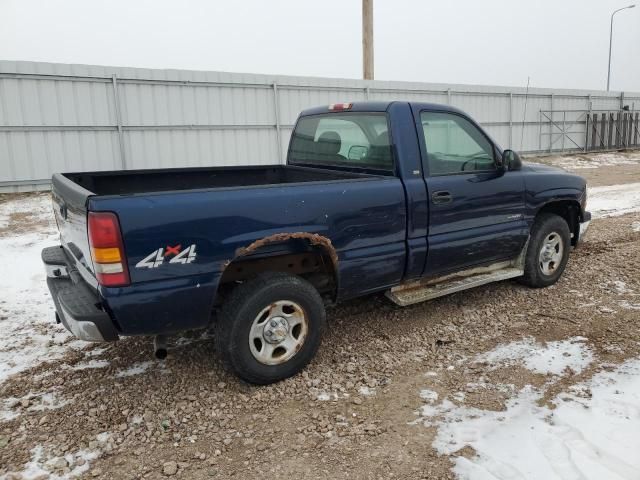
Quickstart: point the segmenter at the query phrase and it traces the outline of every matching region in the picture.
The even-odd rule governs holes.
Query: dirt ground
[[[567,373],[540,399],[541,403],[607,367],[640,356],[640,310],[621,308],[624,303],[638,300],[630,291],[640,292],[640,233],[631,227],[640,223],[640,213],[594,220],[586,241],[572,253],[565,275],[551,288],[531,290],[513,281],[502,282],[401,309],[378,294],[346,303],[328,311],[329,329],[317,357],[303,373],[272,386],[256,387],[243,383],[222,369],[207,332],[194,332],[173,340],[166,362],[153,360],[151,341],[146,338],[128,338],[113,344],[90,345],[15,375],[0,386],[0,399],[22,399],[10,406],[17,417],[0,423],[0,475],[16,479],[34,457],[34,451],[62,459],[50,467],[51,474],[63,477],[90,461],[90,468],[80,476],[90,478],[261,478],[443,479],[456,478],[450,467],[455,456],[474,456],[473,448],[465,448],[451,455],[440,455],[432,446],[437,429],[415,421],[423,401],[418,393],[426,387],[444,397],[463,391],[466,406],[495,410],[505,409],[506,396],[496,385],[542,385],[548,377],[518,368],[484,369],[482,364],[466,361],[503,343],[528,337],[544,342],[583,336],[598,360],[578,374]],[[640,182],[640,165],[618,165],[610,167],[578,170],[594,185]],[[56,408],[39,408],[43,391],[63,400]],[[77,453],[99,451],[98,459]],[[101,368],[86,368],[87,362],[98,362]],[[488,387],[473,387],[480,377]],[[615,289],[616,282],[625,282],[625,290]]]
[[[640,151],[591,153],[566,155],[552,155],[537,157],[525,157],[525,161],[531,161],[561,167],[570,172],[583,176],[591,187],[622,184],[626,183],[637,182],[640,177]],[[601,160],[593,162],[594,158]]]

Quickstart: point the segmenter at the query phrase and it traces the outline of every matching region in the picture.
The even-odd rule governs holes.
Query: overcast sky
[[[361,78],[361,0],[0,0],[0,59],[147,67],[357,78]],[[606,88],[610,12],[635,0],[374,0],[375,74],[377,79],[456,83],[525,86],[529,75],[532,86],[595,89]],[[640,7],[620,12],[615,16],[611,90],[640,91]]]

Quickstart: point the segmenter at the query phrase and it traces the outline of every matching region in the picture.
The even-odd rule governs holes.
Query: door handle
[[[437,191],[433,193],[431,197],[434,204],[442,204],[451,203],[453,199],[452,194],[448,191]]]

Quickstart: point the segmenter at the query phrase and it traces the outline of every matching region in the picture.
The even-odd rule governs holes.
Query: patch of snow
[[[433,371],[430,371],[425,373],[425,376],[430,377],[434,377],[438,375],[437,372]]]
[[[109,432],[103,432],[97,435],[96,436],[96,440],[101,443],[105,443],[111,438],[112,434]]]
[[[420,392],[420,398],[424,400],[429,403],[434,403],[438,398],[439,397],[437,392],[427,389],[422,389]]]
[[[437,425],[440,417],[455,410],[458,407],[448,399],[444,398],[440,404],[427,404],[420,407],[419,413],[420,417],[416,422],[421,422],[426,426]]]
[[[606,306],[601,306],[597,309],[602,313],[616,313],[616,310]]]
[[[622,307],[622,308],[630,310],[640,310],[640,303],[632,303],[626,300],[622,300],[617,303]]]
[[[593,218],[598,218],[616,216],[640,211],[640,183],[630,183],[621,185],[605,186],[588,188],[587,204],[587,208],[592,214]]]
[[[173,343],[174,343],[175,347],[181,347],[197,343],[210,341],[214,336],[212,332],[208,330],[204,330],[198,334],[192,331],[180,333]]]
[[[336,392],[330,392],[322,391],[316,394],[316,400],[321,401],[336,401],[340,398],[340,394]]]
[[[465,385],[466,389],[469,391],[475,391],[473,392],[483,389],[485,389],[489,386],[486,382],[482,381],[480,382],[470,382]]]
[[[603,167],[607,167],[621,165],[637,165],[640,161],[640,155],[625,155],[615,152],[608,153],[592,154],[587,156],[583,155],[567,156],[562,156],[550,159],[550,163],[559,167],[572,170],[587,169],[595,169]]]
[[[132,423],[136,425],[138,425],[142,424],[144,420],[143,416],[139,415],[134,415],[132,419]]]
[[[46,277],[39,253],[44,248],[58,243],[58,236],[51,208],[51,201],[49,195],[36,195],[34,196],[18,196],[0,203],[0,225],[8,226],[8,230],[3,231],[0,237],[0,263],[2,270],[0,277],[0,377],[0,385],[9,377],[44,362],[61,358],[68,349],[76,347],[77,343],[85,347],[86,342],[73,342],[72,337],[61,325],[57,325],[54,320],[55,309],[46,285]],[[29,229],[29,233],[11,232],[10,216],[14,213],[23,213],[37,218],[41,223],[36,223]]]
[[[93,357],[100,356],[109,350],[108,349],[107,347],[97,347],[99,348],[94,348],[85,352],[85,356],[89,357]]]
[[[30,222],[36,223],[49,224],[50,227],[55,228],[55,222],[53,216],[51,198],[49,194],[38,194],[40,195],[18,196],[13,199],[0,203],[0,229],[9,229],[15,226],[11,220],[12,215],[18,215],[27,217]]]
[[[0,384],[10,376],[35,366],[44,361],[60,358],[68,348],[65,344],[71,337],[61,325],[56,325],[54,318],[55,310],[46,285],[46,278],[39,252],[45,247],[55,244],[58,238],[49,232],[26,234],[14,237],[0,237],[0,263],[3,267],[0,277],[0,289],[2,296],[0,303]]]
[[[30,411],[36,411],[51,410],[60,408],[71,402],[67,399],[60,398],[56,392],[46,392],[41,394],[30,395],[26,396],[31,400],[32,405],[27,409]]]
[[[592,303],[586,303],[578,305],[578,308],[590,308],[598,305],[598,303],[594,302],[590,302]]]
[[[88,471],[90,467],[90,462],[94,460],[100,456],[100,452],[84,450],[80,450],[74,454],[68,454],[63,457],[46,457],[43,446],[37,446],[31,450],[32,459],[24,465],[24,470],[20,472],[11,472],[20,474],[23,479],[27,480],[39,478],[46,478],[50,480],[61,480],[69,478],[77,477]],[[60,475],[56,473],[57,467],[63,463],[66,464],[71,471]],[[80,459],[82,460],[81,465],[77,464]]]
[[[74,370],[96,369],[100,368],[104,368],[109,366],[109,361],[105,360],[91,360],[84,362],[80,362],[70,368]]]
[[[20,414],[13,409],[18,405],[20,399],[13,397],[9,397],[2,400],[2,405],[0,408],[0,422],[6,422],[18,417]]]
[[[361,386],[358,391],[361,395],[366,396],[372,396],[376,395],[376,390],[367,386]]]
[[[455,392],[452,396],[453,399],[458,402],[464,402],[464,401],[466,397],[465,392]]]
[[[574,337],[563,341],[548,342],[544,345],[539,344],[533,338],[528,338],[508,344],[500,345],[493,350],[475,357],[475,362],[486,362],[494,367],[518,364],[535,373],[560,375],[569,367],[574,373],[579,373],[593,361],[593,353],[584,343],[585,337]]]
[[[471,447],[477,454],[471,458],[456,456],[454,470],[460,479],[479,480],[499,478],[560,480],[565,479],[624,479],[639,478],[640,472],[640,381],[640,359],[633,359],[610,371],[597,374],[589,381],[554,398],[555,410],[536,404],[544,393],[528,385],[507,402],[505,411],[493,411],[457,406],[445,399],[441,404],[422,406],[419,420],[428,425],[436,425],[438,429],[433,445],[441,454],[452,454],[465,447]]]
[[[14,397],[5,398],[1,400],[0,415],[0,421],[8,421],[17,417],[25,411],[33,412],[57,409],[69,404],[70,400],[59,397],[56,391],[39,393],[30,393],[20,398]],[[28,402],[26,407],[19,408],[21,403],[27,399]]]
[[[623,294],[632,292],[624,281],[616,280],[612,281],[615,291],[619,294]]]
[[[347,398],[351,396],[347,393],[339,391],[332,391],[328,392],[325,390],[321,390],[316,387],[311,387],[309,389],[309,393],[313,399],[314,398],[319,401],[336,401],[342,398]]]
[[[640,222],[633,222],[631,226],[632,230],[635,232],[640,232]]]
[[[117,372],[115,376],[118,378],[128,377],[144,373],[153,365],[154,361],[147,361],[143,362],[139,362],[124,370]]]

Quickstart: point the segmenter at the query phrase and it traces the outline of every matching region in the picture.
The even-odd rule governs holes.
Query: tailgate
[[[53,208],[63,247],[74,261],[79,272],[88,283],[95,288],[97,284],[93,270],[87,230],[87,200],[93,193],[78,185],[62,174],[54,174],[52,178],[52,194]]]

